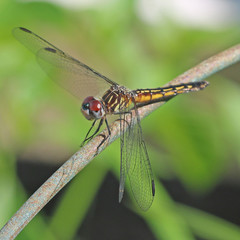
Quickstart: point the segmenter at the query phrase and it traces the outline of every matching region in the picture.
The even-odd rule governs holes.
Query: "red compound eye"
[[[89,107],[90,111],[98,112],[102,107],[100,101],[96,100],[93,100],[89,102],[90,106]]]
[[[83,105],[88,103],[93,100],[95,100],[93,96],[88,96],[90,97],[85,98],[82,104]]]

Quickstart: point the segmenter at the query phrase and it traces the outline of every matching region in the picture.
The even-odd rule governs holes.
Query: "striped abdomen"
[[[134,99],[137,105],[138,104],[142,105],[163,101],[165,101],[177,95],[182,93],[186,93],[192,91],[198,91],[204,89],[209,83],[205,81],[200,81],[202,82],[194,82],[183,84],[177,85],[173,85],[168,87],[151,89],[138,89],[134,91],[135,95]]]

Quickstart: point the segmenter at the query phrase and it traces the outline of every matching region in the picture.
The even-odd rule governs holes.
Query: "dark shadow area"
[[[152,240],[156,239],[151,232],[151,231],[141,218],[122,204],[118,204],[118,182],[112,174],[108,174],[94,202],[88,212],[83,224],[79,229],[76,239],[80,238],[90,240],[100,239],[107,240],[130,240],[134,239],[143,240],[147,239]],[[227,220],[238,225],[240,224],[240,200],[239,187],[232,184],[223,183],[215,188],[212,192],[205,196],[199,197],[190,195],[178,181],[162,181],[163,184],[172,198],[176,201],[202,210]],[[25,162],[23,160],[18,162],[17,171],[20,179],[29,196],[42,185],[42,183],[59,167],[35,162],[33,163]],[[63,190],[46,205],[43,210],[46,215],[51,216],[57,203],[68,186],[66,186]],[[200,238],[195,238],[198,240],[205,240]]]

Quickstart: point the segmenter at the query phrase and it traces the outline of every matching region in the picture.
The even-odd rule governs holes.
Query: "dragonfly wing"
[[[128,169],[127,165],[128,161],[127,163],[128,150],[129,150],[126,145],[126,142],[129,136],[129,131],[128,124],[125,120],[126,115],[127,114],[123,113],[121,114],[120,115],[120,143],[121,155],[120,174],[119,194],[119,201],[120,203],[122,199],[124,194],[124,190],[127,173],[127,169]]]
[[[122,123],[121,134],[121,169],[120,180],[119,199],[123,196],[123,192],[126,176],[129,178],[130,184],[134,197],[141,209],[145,211],[149,209],[153,201],[155,190],[153,175],[150,162],[147,151],[145,143],[143,139],[139,116],[137,110],[135,107],[136,119],[132,119],[130,123]],[[125,132],[124,126],[128,126]],[[136,124],[133,122],[136,121]]]
[[[54,81],[66,89],[72,94],[81,100],[88,96],[94,96],[104,93],[100,91],[104,91],[112,85],[118,85],[116,83],[84,64],[78,60],[65,53],[55,46],[39,36],[29,30],[22,28],[16,28],[13,30],[13,34],[17,40],[18,40],[36,55],[38,62],[42,68],[50,77]]]
[[[31,31],[25,28],[19,27],[15,28],[14,28],[12,32],[15,38],[20,42],[27,48],[35,54],[41,49],[46,48],[51,48],[61,51],[60,49],[59,49],[55,46],[39,36]]]

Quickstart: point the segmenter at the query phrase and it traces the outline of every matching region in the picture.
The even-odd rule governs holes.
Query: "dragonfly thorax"
[[[129,90],[123,86],[116,85],[112,85],[110,89],[106,91],[102,97],[102,101],[104,105],[106,114],[112,114],[117,113],[128,107],[132,102],[133,97],[134,99],[134,93]]]
[[[81,111],[85,117],[86,119],[91,120],[98,119],[102,118],[105,114],[105,111],[102,102],[98,100],[92,96],[86,97],[82,104]]]

